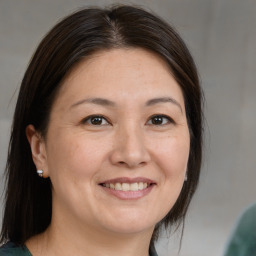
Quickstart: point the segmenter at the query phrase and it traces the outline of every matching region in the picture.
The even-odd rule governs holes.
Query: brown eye
[[[101,117],[95,117],[91,118],[91,124],[96,125],[101,125],[102,123],[103,118]]]
[[[152,120],[152,124],[157,125],[161,125],[163,122],[163,117],[157,116],[155,117],[153,117]]]
[[[170,117],[163,115],[156,115],[152,117],[151,117],[148,122],[148,124],[153,125],[164,125],[172,122],[172,119]]]
[[[93,125],[95,126],[106,125],[110,123],[102,116],[90,116],[86,118],[83,122],[85,124]]]

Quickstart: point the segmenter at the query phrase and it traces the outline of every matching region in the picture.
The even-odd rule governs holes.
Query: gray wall
[[[206,99],[205,114],[207,120],[205,142],[205,159],[200,186],[191,206],[185,228],[181,256],[210,256],[221,255],[231,229],[238,215],[244,207],[256,200],[255,172],[256,160],[256,119],[255,115],[256,105],[256,4],[255,0],[165,0],[159,1],[139,0],[137,1],[118,1],[122,3],[136,3],[150,8],[175,25],[182,35],[192,52],[199,68]],[[90,4],[97,5],[103,5],[114,3],[114,1],[42,0],[0,0],[0,168],[0,173],[3,173],[6,157],[9,131],[18,88],[28,62],[36,46],[42,37],[48,30],[60,18],[81,6]],[[178,235],[166,239],[164,234],[158,245],[159,255],[177,255],[178,245]]]

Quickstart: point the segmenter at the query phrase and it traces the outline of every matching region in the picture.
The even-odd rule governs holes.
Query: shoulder
[[[256,226],[256,204],[254,204],[244,211],[244,212],[239,219],[235,228],[232,234],[225,253],[224,255],[227,256],[237,256],[235,255],[243,256],[256,255],[256,232],[255,234]]]
[[[256,217],[255,219],[256,213],[256,204],[253,204],[253,205],[246,209],[239,219],[236,229],[236,233],[240,233],[241,234],[245,237],[250,236],[250,237],[252,236],[256,237],[255,233],[256,225]]]
[[[31,254],[26,247],[18,246],[11,242],[8,242],[0,247],[0,256],[32,256]]]

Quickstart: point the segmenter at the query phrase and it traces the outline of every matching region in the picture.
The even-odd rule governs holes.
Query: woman
[[[198,183],[201,161],[202,126],[201,95],[197,72],[192,58],[185,45],[174,29],[159,18],[142,9],[129,6],[120,6],[109,9],[83,9],[66,18],[55,26],[43,39],[33,57],[22,82],[15,112],[6,171],[7,181],[6,198],[1,240],[7,243],[0,250],[0,255],[91,255],[156,255],[154,246],[160,227],[177,227],[183,223],[187,209]]]

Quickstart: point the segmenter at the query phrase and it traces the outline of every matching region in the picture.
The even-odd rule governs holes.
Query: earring
[[[37,170],[37,174],[41,177],[43,177],[43,170]]]

